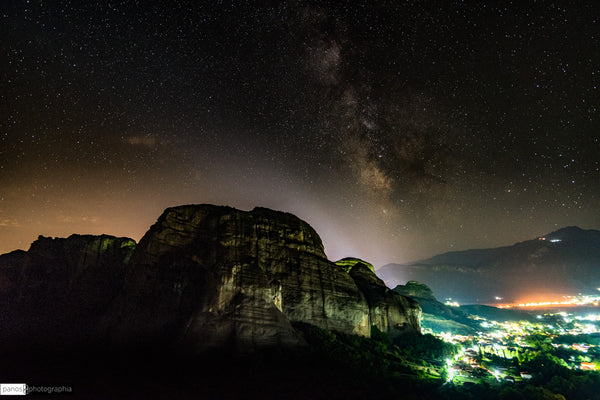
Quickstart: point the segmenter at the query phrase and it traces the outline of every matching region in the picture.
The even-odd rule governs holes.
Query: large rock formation
[[[421,309],[418,302],[408,297],[402,296],[386,287],[382,280],[377,277],[375,273],[372,265],[362,260],[354,258],[345,258],[335,263],[343,266],[354,280],[360,290],[366,297],[369,307],[369,326],[374,326],[393,337],[409,329],[413,329],[419,325],[419,320],[421,316]]]
[[[141,241],[135,254],[119,310],[120,319],[114,327],[116,337],[138,338],[142,335],[153,340],[159,335],[170,342],[177,341],[196,350],[233,345],[239,349],[300,343],[301,339],[290,325],[291,321],[307,322],[324,328],[363,335],[369,335],[368,304],[350,276],[326,259],[320,238],[310,226],[293,215],[260,208],[245,212],[226,207],[202,205],[177,207],[166,210]]]
[[[74,235],[66,239],[39,238],[28,252],[11,253],[0,258],[0,290],[4,299],[16,299],[11,306],[15,310],[41,308],[33,324],[26,319],[20,332],[55,330],[68,333],[71,326],[77,326],[70,338],[100,342],[109,341],[115,345],[168,346],[194,353],[217,348],[226,348],[247,351],[259,348],[302,345],[304,338],[292,327],[291,322],[305,322],[330,330],[368,336],[372,325],[392,334],[400,329],[419,330],[420,309],[416,303],[389,290],[365,264],[355,265],[348,271],[327,260],[320,237],[308,224],[290,214],[259,208],[246,212],[227,207],[204,205],[192,205],[167,209],[136,246],[131,239]]]
[[[37,345],[55,344],[73,345],[77,342],[84,342],[88,341],[100,316],[106,313],[109,306],[115,297],[121,290],[126,267],[135,247],[135,241],[128,238],[118,238],[110,236],[72,235],[70,237],[54,239],[41,236],[31,246],[28,252],[18,251],[0,256],[0,339],[10,343],[17,341],[27,343],[29,347]]]

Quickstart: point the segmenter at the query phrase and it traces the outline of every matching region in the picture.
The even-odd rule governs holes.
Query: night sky
[[[152,4],[134,1],[3,0],[0,5],[0,253],[26,248],[40,235],[65,237],[73,233],[111,234],[139,239],[166,207],[191,203],[214,203],[249,210],[258,205],[293,213],[310,223],[322,237],[330,260],[354,255],[376,264],[409,261],[452,250],[507,245],[538,236],[568,225],[600,229],[600,3],[595,1],[513,2],[454,1],[375,1],[287,2],[157,1]]]

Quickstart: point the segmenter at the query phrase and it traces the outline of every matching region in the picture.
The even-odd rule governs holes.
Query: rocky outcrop
[[[398,285],[392,290],[399,294],[410,298],[419,303],[422,311],[422,317],[421,324],[424,328],[428,328],[437,331],[451,332],[458,335],[472,335],[479,326],[477,322],[469,317],[466,313],[462,311],[462,307],[449,306],[438,301],[433,292],[428,286],[420,282],[414,281],[410,281],[403,285]]]
[[[335,262],[335,264],[343,269],[347,272],[349,273],[352,268],[353,267],[358,263],[362,264],[362,265],[367,267],[372,273],[375,273],[375,269],[372,264],[360,259],[352,257],[346,257]]]
[[[261,208],[246,212],[227,207],[207,205],[191,205],[167,209],[136,246],[132,239],[103,236],[72,236],[66,239],[39,238],[27,252],[14,252],[0,257],[0,304],[3,321],[0,339],[20,338],[25,343],[39,339],[40,344],[48,344],[51,336],[55,343],[90,343],[127,347],[136,346],[184,350],[188,355],[221,348],[245,352],[260,348],[300,346],[305,343],[301,334],[293,328],[292,322],[300,322],[339,332],[369,336],[372,324],[391,335],[400,330],[419,330],[420,309],[416,303],[389,290],[377,277],[369,264],[347,259],[341,267],[327,260],[320,237],[308,224],[293,215]]]
[[[366,297],[369,307],[369,325],[377,327],[380,331],[385,332],[392,337],[394,337],[408,330],[420,332],[420,327],[419,323],[421,316],[421,309],[418,303],[413,299],[400,295],[386,287],[382,280],[377,277],[371,264],[365,262],[359,259],[346,258],[335,263],[340,264],[348,271],[349,275],[353,278],[359,289]]]
[[[154,341],[158,336],[198,351],[210,348],[234,345],[237,349],[299,344],[302,340],[290,325],[291,321],[307,322],[323,328],[369,336],[368,304],[351,277],[326,259],[320,238],[310,226],[293,215],[259,208],[247,213],[227,207],[202,205],[168,208],[140,242],[133,259],[124,294],[119,305],[119,315],[112,329],[115,337],[138,338],[143,334]]]
[[[135,247],[135,241],[128,238],[118,238],[110,236],[73,235],[67,238],[49,238],[41,236],[33,243],[28,252],[16,251],[0,257],[0,299],[2,306],[0,314],[0,338],[8,342],[15,341],[26,341],[32,345],[37,343],[41,346],[51,343],[72,344],[89,339],[100,316],[104,314],[115,297],[121,290],[126,267]]]
[[[433,301],[437,301],[433,292],[428,286],[420,282],[414,281],[409,281],[404,285],[398,285],[393,289],[396,293],[413,298],[416,298]]]

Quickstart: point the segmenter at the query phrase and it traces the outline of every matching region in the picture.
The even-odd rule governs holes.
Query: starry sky
[[[260,206],[291,212],[310,223],[322,237],[329,259],[355,255],[377,265],[409,261],[452,250],[505,245],[543,235],[566,225],[600,229],[600,3],[593,1],[276,1],[154,1],[4,0],[0,4],[0,253],[27,248],[38,235],[65,237],[72,233],[103,233],[139,239],[166,207],[191,203],[214,203],[248,210]]]

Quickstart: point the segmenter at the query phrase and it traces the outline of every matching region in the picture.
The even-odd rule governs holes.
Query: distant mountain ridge
[[[474,316],[482,317],[489,320],[500,321],[532,321],[536,318],[529,313],[515,309],[503,309],[485,305],[468,305],[452,306],[441,303],[436,298],[432,290],[426,285],[422,283],[414,281],[410,281],[405,285],[398,285],[393,290],[399,294],[412,298],[420,303],[422,310],[422,319],[421,324],[423,328],[428,328],[438,333],[445,332],[450,332],[454,334],[471,335],[482,328],[479,320],[472,317]]]
[[[403,284],[410,280],[423,282],[442,298],[450,297],[466,303],[478,303],[487,304],[496,302],[498,296],[505,301],[521,300],[539,296],[575,295],[579,293],[595,293],[600,286],[600,230],[585,230],[573,225],[530,240],[503,247],[449,252],[427,259],[404,264],[387,264],[377,271],[380,277],[391,287]]]

